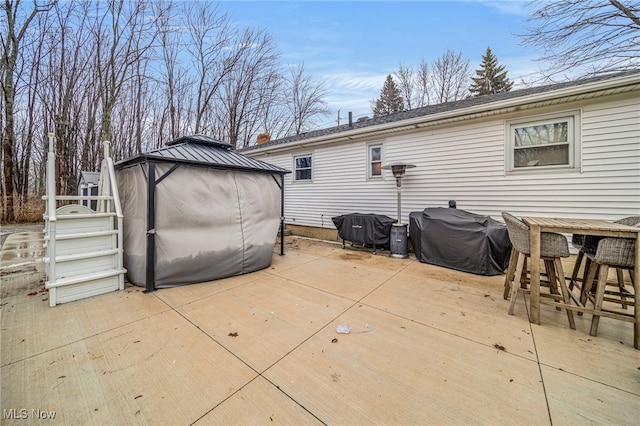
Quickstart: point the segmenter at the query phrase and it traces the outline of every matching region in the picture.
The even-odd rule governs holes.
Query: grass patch
[[[38,223],[43,221],[43,215],[45,211],[45,202],[40,195],[31,195],[26,199],[21,202],[16,199],[14,203],[14,208],[15,220],[10,222],[4,220],[5,215],[3,214],[2,224],[8,224],[10,223],[15,224]],[[3,210],[6,207],[3,202]]]

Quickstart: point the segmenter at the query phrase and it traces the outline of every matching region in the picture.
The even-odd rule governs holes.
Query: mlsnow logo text
[[[56,415],[56,411],[50,411],[38,409],[34,409],[30,410],[24,408],[20,409],[13,408],[9,409],[3,409],[3,419],[30,419],[28,418],[36,419],[54,419]]]

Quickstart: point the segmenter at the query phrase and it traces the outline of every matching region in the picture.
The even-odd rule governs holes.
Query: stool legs
[[[515,270],[516,268],[517,259],[519,252],[514,248],[511,249],[510,259],[505,279],[503,297],[506,301],[509,299],[511,288],[511,284],[514,279]]]
[[[594,306],[595,311],[601,311],[604,298],[609,266],[605,264],[600,265],[599,277],[597,285]],[[600,315],[593,314],[590,332],[590,336],[597,336],[597,330],[598,328]]]
[[[557,275],[557,270],[555,267],[555,260],[549,259],[545,259],[544,261],[545,267],[546,272],[547,270],[547,275],[549,279],[549,287],[550,293],[554,295],[558,295],[558,285],[559,275]],[[561,307],[556,307],[556,310],[561,310]]]
[[[571,278],[570,284],[569,285],[569,289],[572,290],[577,284],[578,277],[580,268],[582,264],[582,262],[584,258],[584,254],[585,253],[580,250],[577,256],[572,273]]]
[[[514,262],[514,257],[510,263],[505,283],[505,295],[507,285],[509,285],[510,291],[510,302],[508,314],[513,316],[518,292],[521,285],[522,276],[525,265],[526,255],[516,251],[517,260]],[[549,276],[551,293],[558,294],[557,288],[560,287],[562,298],[565,304],[570,304],[569,290],[566,284],[561,258],[555,258],[552,260],[545,260],[545,265]],[[576,329],[573,313],[570,309],[566,309],[569,324],[571,329]]]
[[[524,254],[517,252],[517,261],[514,276],[513,282],[511,283],[510,300],[510,304],[508,312],[509,315],[513,315],[516,301],[517,293],[521,283],[521,279],[524,266],[525,258],[526,257]]]
[[[559,286],[561,290],[564,303],[566,304],[570,304],[569,290],[566,284],[562,262],[560,258],[555,258],[553,262],[555,267],[556,274],[556,278],[559,282]],[[564,309],[567,313],[569,323],[571,329],[576,329],[572,310],[568,309]]]
[[[589,293],[592,289],[594,280],[598,269],[597,264],[587,259],[585,267],[585,277],[583,281],[581,290],[580,295],[580,301],[582,306],[586,306],[587,301]]]
[[[627,307],[626,303],[624,303],[626,300],[625,291],[624,276],[623,269],[620,268],[616,268],[616,272],[618,281],[618,286],[622,303],[621,304],[622,309],[627,309]]]

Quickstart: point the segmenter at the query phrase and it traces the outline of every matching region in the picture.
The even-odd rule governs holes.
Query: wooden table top
[[[556,218],[544,217],[522,217],[523,222],[530,226],[536,226],[546,230],[553,230],[557,232],[564,232],[582,234],[615,236],[631,238],[636,238],[640,232],[640,228],[599,219]]]

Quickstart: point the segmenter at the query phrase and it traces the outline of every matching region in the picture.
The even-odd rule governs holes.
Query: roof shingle
[[[402,112],[359,121],[348,124],[317,130],[273,140],[265,143],[244,148],[240,152],[250,151],[256,149],[285,144],[297,141],[319,137],[389,123],[398,122],[413,118],[423,117],[484,105],[489,105],[497,102],[526,97],[542,93],[549,92],[566,88],[595,83],[613,78],[639,74],[640,70],[633,70],[620,73],[610,74],[542,86],[532,87],[497,94],[472,97],[460,100],[431,105]]]

